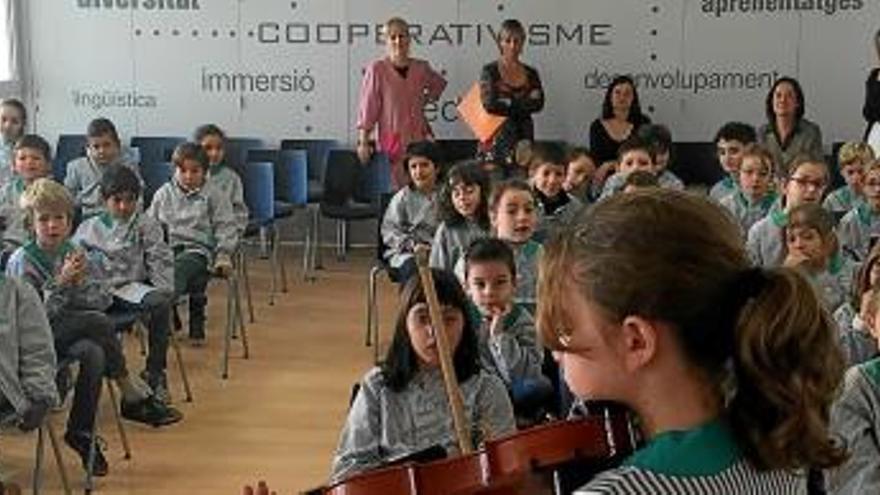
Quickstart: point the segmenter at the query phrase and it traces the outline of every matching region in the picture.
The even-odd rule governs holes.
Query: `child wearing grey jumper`
[[[472,242],[489,235],[488,200],[489,188],[488,179],[485,173],[477,164],[458,164],[449,171],[446,182],[440,196],[439,215],[441,222],[436,231],[432,244],[429,266],[454,272],[463,280],[463,272],[457,272],[461,266],[459,262]]]
[[[236,223],[240,233],[244,232],[248,223],[249,211],[244,200],[243,184],[238,174],[225,163],[225,156],[226,134],[217,126],[213,124],[207,124],[197,128],[194,134],[195,142],[204,149],[209,163],[208,181],[229,197],[236,217]]]
[[[440,170],[439,153],[434,142],[414,142],[409,145],[403,164],[410,178],[410,183],[399,190],[392,198],[386,210],[380,227],[383,243],[387,247],[384,256],[392,268],[398,269],[403,282],[416,272],[414,256],[415,248],[419,245],[431,245],[437,229],[436,205],[438,198],[437,183]]]
[[[207,158],[202,148],[193,143],[183,143],[176,148],[172,158],[175,168],[175,177],[159,189],[154,196],[147,214],[166,228],[174,255],[174,286],[176,295],[189,294],[189,336],[195,346],[203,345],[205,337],[205,309],[207,304],[206,287],[211,273],[228,274],[232,267],[231,257],[239,242],[235,216],[229,198],[207,181]]]
[[[104,205],[100,193],[100,180],[108,166],[115,164],[129,167],[137,174],[137,165],[128,161],[122,153],[121,143],[116,128],[110,120],[103,118],[99,118],[90,122],[87,131],[87,156],[77,158],[68,163],[64,180],[64,184],[74,197],[75,205],[80,209],[83,218],[87,218],[100,212]]]
[[[42,137],[35,135],[25,135],[19,139],[12,152],[14,176],[0,188],[0,219],[4,249],[7,255],[20,246],[27,242],[29,235],[24,224],[24,214],[19,204],[22,195],[27,186],[40,178],[48,177],[51,171],[51,154],[49,145]]]

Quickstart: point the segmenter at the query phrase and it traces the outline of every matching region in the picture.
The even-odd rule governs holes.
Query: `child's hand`
[[[593,179],[594,183],[602,185],[608,177],[616,172],[617,162],[615,161],[609,161],[602,164],[596,171]]]
[[[229,275],[232,271],[232,261],[230,256],[226,253],[219,253],[216,258],[214,265],[214,271],[220,276],[224,277]]]
[[[490,335],[494,336],[503,332],[503,320],[512,309],[512,305],[509,304],[505,305],[490,306],[489,310],[488,318],[490,322]]]
[[[242,495],[276,495],[277,492],[273,491],[270,491],[265,481],[259,481],[256,490],[250,485],[245,485],[242,490]]]
[[[798,251],[790,251],[783,262],[783,266],[790,268],[797,268],[801,266],[809,261],[809,257],[802,253]]]
[[[85,278],[86,264],[85,255],[79,251],[74,251],[66,255],[63,261],[61,269],[57,281],[59,285],[79,285]]]
[[[38,400],[32,403],[31,403],[27,410],[25,410],[20,419],[18,425],[19,429],[26,432],[32,431],[42,424],[49,410],[49,405],[42,401]]]

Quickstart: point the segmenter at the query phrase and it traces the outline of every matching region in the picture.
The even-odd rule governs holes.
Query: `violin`
[[[541,493],[569,493],[586,482],[593,475],[615,465],[636,448],[637,437],[627,412],[619,406],[606,403],[587,404],[591,414],[584,418],[548,423],[485,442],[481,449],[473,453],[421,464],[412,462],[362,473],[329,487],[315,490],[307,493],[326,495],[518,495]],[[545,482],[548,477],[552,478],[550,483]]]

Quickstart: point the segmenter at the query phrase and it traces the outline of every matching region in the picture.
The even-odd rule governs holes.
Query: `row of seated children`
[[[94,433],[94,416],[103,375],[114,379],[122,392],[122,416],[156,426],[175,423],[183,416],[169,405],[165,372],[170,308],[175,297],[190,291],[190,335],[196,343],[204,339],[204,286],[211,271],[226,273],[247,218],[239,177],[222,165],[224,134],[215,126],[204,126],[197,131],[198,144],[183,144],[174,151],[175,178],[158,191],[149,211],[143,213],[141,203],[142,182],[133,166],[119,162],[120,141],[111,122],[99,118],[89,125],[87,156],[68,165],[68,183],[78,191],[78,205],[88,212],[72,240],[68,239],[74,220],[74,201],[68,190],[46,178],[50,172],[50,146],[36,135],[21,135],[12,149],[12,176],[0,191],[3,198],[0,214],[7,224],[18,228],[4,231],[6,255],[12,254],[6,268],[8,275],[30,281],[44,299],[54,337],[54,350],[60,360],[79,360],[79,371],[65,441],[82,456],[84,468]],[[111,320],[105,313],[138,311],[149,328],[149,350],[146,368],[140,376],[129,373]],[[108,467],[98,443],[92,474],[107,475]],[[125,300],[126,286],[150,284],[137,301]],[[70,387],[69,367],[57,371],[59,386],[64,392]],[[43,400],[46,409],[57,401]]]

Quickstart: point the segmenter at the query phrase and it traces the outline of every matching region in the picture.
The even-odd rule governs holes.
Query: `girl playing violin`
[[[600,474],[576,494],[636,494],[806,493],[807,469],[840,465],[846,452],[832,441],[828,428],[828,410],[842,377],[843,365],[830,320],[807,280],[790,269],[751,269],[738,228],[719,207],[688,193],[656,189],[615,196],[587,210],[548,244],[540,268],[538,326],[546,343],[555,349],[569,387],[578,397],[613,400],[625,404],[638,414],[647,443],[617,468]]]
[[[331,484],[356,474],[435,446],[440,446],[450,454],[459,452],[439,364],[439,358],[424,291],[419,277],[413,276],[404,286],[393,339],[384,363],[367,372],[352,404],[332,465]],[[454,366],[474,444],[515,431],[513,410],[504,385],[499,378],[480,369],[475,330],[467,317],[467,297],[453,273],[434,269],[432,273],[452,356]]]

